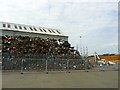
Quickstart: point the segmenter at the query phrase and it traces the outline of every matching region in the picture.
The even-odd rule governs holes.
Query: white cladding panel
[[[68,36],[64,36],[62,32],[61,31],[57,29],[53,29],[47,28],[39,27],[28,25],[16,24],[10,23],[0,22],[0,31],[3,31],[1,32],[0,33],[1,35],[0,36],[4,35],[17,36],[15,35],[28,36],[34,37],[38,36],[45,39],[47,38],[62,39],[68,41]]]
[[[40,37],[44,39],[50,38],[53,39],[53,38],[56,39],[64,39],[62,40],[68,41],[68,37],[67,36],[63,36],[51,35],[44,34],[32,33],[22,32],[18,32],[5,30],[3,31],[2,32],[3,37],[5,35],[16,36],[20,36],[18,35],[22,36],[26,36],[35,37]],[[1,30],[0,29],[0,31],[1,31]]]
[[[35,26],[28,25],[16,24],[12,23],[0,22],[0,29],[5,30],[15,31],[28,32],[33,33],[44,34],[55,35],[64,36],[64,34],[60,31],[61,30],[48,28]]]

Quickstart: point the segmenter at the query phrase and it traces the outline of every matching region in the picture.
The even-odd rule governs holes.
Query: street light
[[[80,36],[80,41],[81,45],[80,49],[81,55],[82,57],[82,36]]]
[[[82,36],[80,36],[81,46],[81,57],[84,62],[85,72],[89,72],[87,70],[88,63],[88,59],[87,52],[88,54],[87,48],[87,46],[85,50],[85,47],[82,46]],[[85,51],[86,49],[86,53]]]

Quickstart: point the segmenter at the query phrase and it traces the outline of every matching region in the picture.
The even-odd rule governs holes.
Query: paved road
[[[118,86],[118,71],[104,71],[106,72],[100,71],[90,71],[88,72],[76,70],[77,71],[71,71],[71,73],[61,72],[56,72],[58,71],[53,72],[49,72],[49,74],[46,74],[42,72],[38,73],[36,72],[32,72],[26,73],[22,75],[18,72],[7,72],[3,73],[2,78],[3,79],[2,83],[2,87],[5,88],[117,88]]]

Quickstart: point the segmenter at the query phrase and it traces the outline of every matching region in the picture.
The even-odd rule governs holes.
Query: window
[[[48,32],[44,29],[43,28],[44,32]]]
[[[10,24],[8,24],[8,28],[10,28]]]
[[[33,31],[32,27],[28,27],[31,28],[29,29]]]
[[[38,31],[36,30],[38,29],[34,28],[35,31]]]
[[[57,29],[56,31],[60,34],[61,34]]]
[[[49,29],[47,30],[51,33],[53,32]]]
[[[3,27],[6,27],[6,24],[3,24]]]
[[[15,24],[15,27],[14,25],[15,29],[19,29],[18,28]]]
[[[41,28],[38,29],[42,32],[43,32]]]
[[[19,25],[19,29],[22,29],[21,25],[20,27]]]
[[[24,27],[25,30],[28,30],[26,29],[28,28]]]
[[[50,30],[54,33],[55,33],[54,30]]]

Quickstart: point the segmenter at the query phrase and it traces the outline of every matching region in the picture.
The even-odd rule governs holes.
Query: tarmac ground
[[[44,72],[25,72],[22,74],[19,73],[21,72],[3,72],[2,75],[2,88],[118,88],[118,71],[108,70],[91,70],[87,71],[83,70],[71,70],[70,73],[69,73],[65,71],[51,71],[47,74]]]

